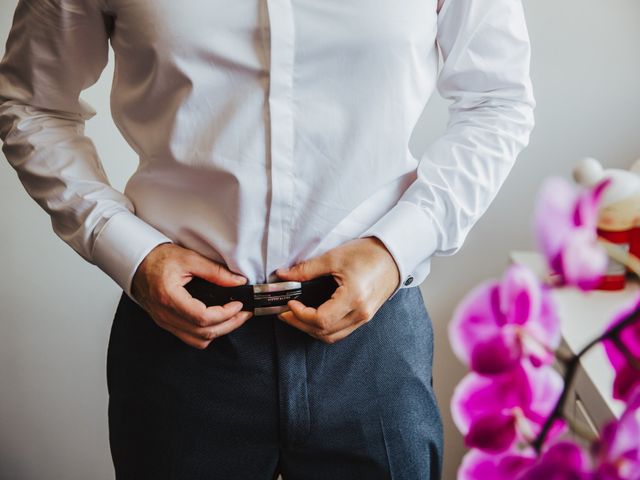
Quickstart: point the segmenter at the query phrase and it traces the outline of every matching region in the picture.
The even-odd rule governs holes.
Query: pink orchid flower
[[[599,440],[594,446],[594,456],[598,465],[596,472],[596,480],[640,480],[640,388],[636,387],[632,393],[625,410],[619,420],[612,421],[605,426]]]
[[[535,455],[532,449],[521,453],[511,451],[498,455],[490,454],[478,449],[471,449],[464,457],[458,471],[457,480],[515,480],[537,461]]]
[[[501,281],[489,280],[475,287],[458,305],[449,326],[449,335],[452,348],[457,357],[474,371],[485,375],[499,374],[518,366],[523,358],[527,359],[535,366],[552,363],[554,356],[554,351],[559,345],[561,338],[559,321],[552,302],[551,289],[541,283],[530,269],[521,264],[512,264],[506,270]]]
[[[458,430],[463,434],[467,446],[480,449],[490,453],[499,453],[509,450],[519,443],[532,441],[539,432],[556,403],[563,388],[563,380],[559,373],[549,366],[535,367],[525,360],[519,366],[499,375],[486,376],[471,372],[465,376],[455,389],[451,403],[451,413]],[[547,437],[550,441],[566,429],[564,421],[558,418]]]
[[[551,271],[559,276],[560,285],[572,285],[586,291],[596,288],[607,269],[608,261],[606,252],[597,242],[598,207],[604,190],[611,182],[609,178],[602,180],[592,188],[580,188],[561,177],[548,177],[543,183],[538,195],[533,220],[534,233],[539,247],[545,256]]]
[[[591,459],[583,449],[575,443],[567,441],[562,441],[553,444],[543,451],[540,457],[536,457],[532,448],[528,447],[521,451],[508,451],[499,455],[492,454],[475,449],[470,450],[465,456],[458,472],[458,480],[595,480],[592,471]]]
[[[632,393],[636,387],[640,386],[640,370],[637,365],[640,361],[640,321],[636,321],[623,329],[619,334],[619,342],[617,343],[610,339],[604,340],[603,344],[605,352],[616,372],[613,388],[613,397],[620,400],[628,401]],[[617,325],[627,317],[634,311],[640,307],[640,295],[627,305],[622,308],[614,317],[608,328],[609,329]]]
[[[592,467],[591,457],[578,445],[569,441],[562,441],[552,445],[544,451],[538,461],[517,478],[517,480],[589,480],[593,479]]]

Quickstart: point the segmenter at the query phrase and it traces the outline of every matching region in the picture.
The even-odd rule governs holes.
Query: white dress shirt
[[[456,254],[471,228],[491,203],[531,134],[534,104],[529,73],[530,47],[521,0],[445,0],[440,10],[436,0],[282,0],[248,1],[204,0],[185,2],[169,0],[19,0],[0,67],[0,132],[4,153],[30,196],[50,215],[55,233],[88,261],[105,271],[129,296],[133,274],[144,257],[158,244],[172,241],[223,264],[252,283],[279,281],[274,271],[322,253],[352,238],[376,236],[384,243],[398,265],[401,281],[397,289],[418,286],[430,272],[431,256]],[[122,135],[139,156],[139,166],[121,193],[110,185],[92,140],[84,135],[84,124],[96,111],[78,95],[97,81],[107,62],[109,44],[114,51],[115,69],[111,93],[111,115]],[[411,134],[434,89],[451,101],[447,132],[416,157],[408,150]],[[444,59],[439,71],[438,49]]]

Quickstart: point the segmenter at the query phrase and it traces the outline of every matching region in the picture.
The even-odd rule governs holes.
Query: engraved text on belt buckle
[[[302,294],[301,282],[295,281],[287,281],[283,282],[278,282],[258,284],[253,284],[254,312],[254,316],[276,314],[290,310],[288,309],[287,302],[298,297]]]

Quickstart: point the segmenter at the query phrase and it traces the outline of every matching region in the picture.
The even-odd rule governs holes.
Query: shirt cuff
[[[161,243],[173,243],[171,239],[138,217],[133,213],[127,210],[113,215],[105,224],[96,237],[93,248],[92,257],[93,263],[113,279],[124,291],[130,298],[138,303],[133,297],[131,290],[132,279],[139,265],[150,251]]]
[[[400,201],[373,225],[360,235],[359,238],[375,236],[383,243],[393,258],[398,268],[400,275],[400,282],[388,299],[393,298],[400,289],[411,284],[414,277],[414,271],[419,264],[431,256],[436,251],[438,243],[438,231],[434,220],[414,203],[406,201]]]

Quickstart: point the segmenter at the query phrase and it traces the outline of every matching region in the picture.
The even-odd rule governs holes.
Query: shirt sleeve
[[[438,14],[437,43],[444,59],[437,83],[439,95],[452,101],[449,107],[449,119],[445,133],[425,150],[418,160],[417,177],[400,198],[396,205],[359,237],[375,236],[383,242],[395,260],[400,273],[399,285],[389,298],[394,297],[416,268],[432,256],[451,256],[459,250],[471,228],[487,209],[512,168],[519,153],[528,143],[534,124],[533,112],[535,105],[530,78],[530,43],[521,0],[445,0]]]
[[[135,215],[134,207],[130,199],[110,185],[94,144],[84,133],[85,121],[94,116],[96,111],[79,96],[81,91],[97,81],[108,60],[109,18],[103,13],[97,0],[20,0],[15,10],[3,58],[0,62],[0,138],[3,142],[2,150],[27,192],[50,216],[54,232],[86,260],[104,270],[129,296],[133,274],[148,252],[160,243],[171,242],[169,238]]]

